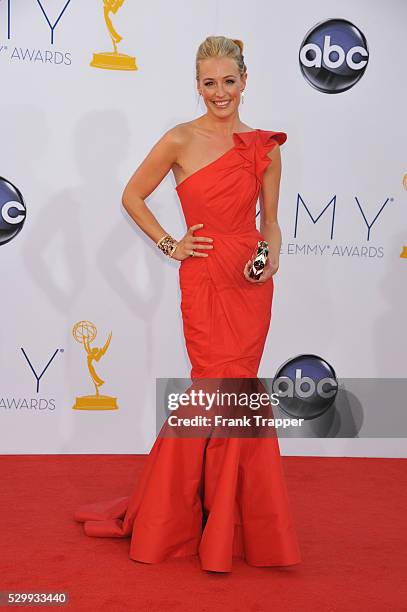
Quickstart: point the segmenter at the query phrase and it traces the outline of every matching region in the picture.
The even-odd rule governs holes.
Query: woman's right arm
[[[127,184],[122,195],[122,204],[131,217],[144,233],[156,243],[164,234],[168,233],[159,223],[144,201],[157,187],[165,177],[179,158],[179,152],[183,145],[183,140],[182,136],[177,128],[173,128],[164,134],[161,138],[153,147],[149,153],[133,174]],[[179,260],[186,259],[194,249],[196,256],[207,257],[207,254],[199,253],[196,249],[207,249],[213,247],[209,245],[198,244],[198,241],[207,242],[212,242],[212,239],[203,237],[193,237],[193,231],[202,225],[192,226],[178,243],[173,258]]]

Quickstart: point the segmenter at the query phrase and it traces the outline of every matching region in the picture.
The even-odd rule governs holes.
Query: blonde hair
[[[243,42],[238,39],[231,39],[224,36],[209,36],[199,45],[196,56],[196,79],[199,80],[199,62],[202,60],[215,57],[229,57],[236,61],[240,75],[243,76],[247,70],[244,60],[243,51]]]

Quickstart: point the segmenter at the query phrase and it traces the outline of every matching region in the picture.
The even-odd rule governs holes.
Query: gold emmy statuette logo
[[[104,18],[112,40],[114,51],[112,52],[102,52],[93,54],[93,59],[89,66],[100,68],[115,70],[137,70],[136,61],[135,57],[134,57],[119,53],[117,49],[117,44],[121,41],[123,37],[119,35],[114,28],[110,18],[109,13],[116,14],[123,4],[125,0],[103,0],[104,8]]]
[[[111,331],[103,348],[91,347],[91,342],[96,338],[97,332],[96,326],[92,323],[88,321],[80,321],[73,326],[72,333],[76,341],[83,345],[87,355],[87,363],[88,369],[96,390],[96,394],[87,396],[77,397],[73,409],[84,410],[113,410],[118,409],[117,402],[117,398],[99,394],[99,388],[106,382],[99,378],[92,363],[101,359],[108,349],[112,335]]]

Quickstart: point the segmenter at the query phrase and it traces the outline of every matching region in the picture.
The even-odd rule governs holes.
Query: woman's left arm
[[[271,161],[263,174],[262,185],[259,195],[260,209],[260,232],[265,241],[269,243],[269,253],[264,270],[257,280],[249,278],[250,259],[246,264],[244,270],[244,275],[247,280],[252,283],[261,284],[269,280],[277,271],[279,267],[279,261],[282,238],[280,229],[277,218],[281,171],[282,167],[281,162],[280,147],[278,142],[268,154]]]
[[[279,266],[279,261],[282,238],[277,216],[280,186],[280,181],[282,168],[280,151],[280,147],[277,143],[268,154],[271,162],[266,169],[263,175],[262,185],[259,196],[260,208],[260,232],[269,245],[269,254],[266,267],[259,280],[266,280],[278,270]]]

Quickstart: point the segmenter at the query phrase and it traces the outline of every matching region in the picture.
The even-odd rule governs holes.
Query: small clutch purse
[[[251,259],[252,263],[248,270],[249,277],[254,279],[258,279],[262,273],[265,266],[269,251],[268,243],[262,240],[258,241],[256,249],[254,251]]]

